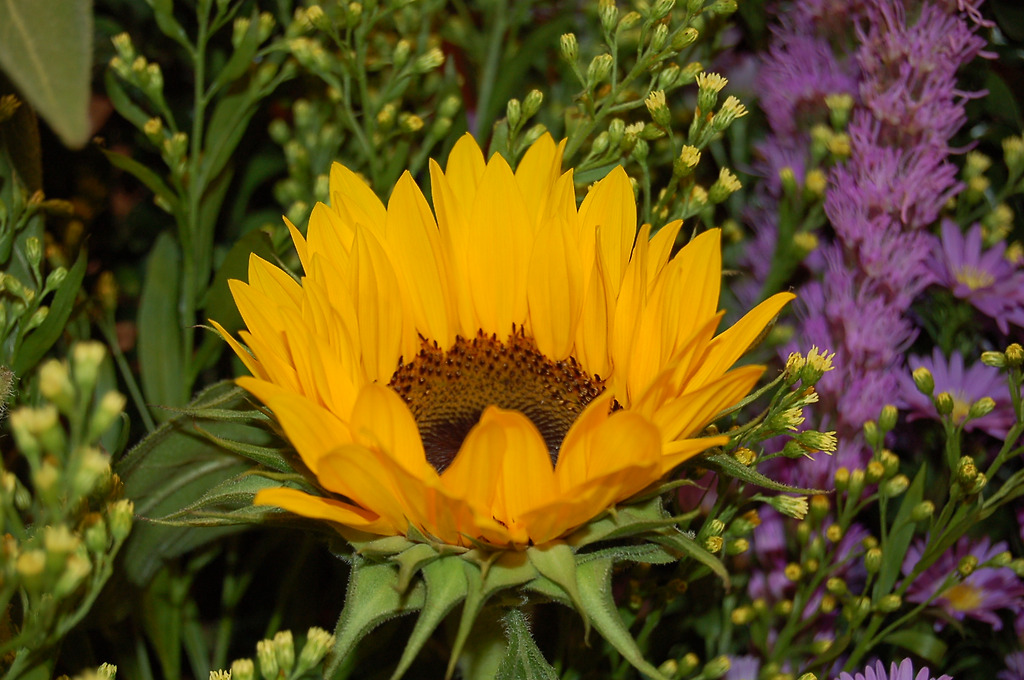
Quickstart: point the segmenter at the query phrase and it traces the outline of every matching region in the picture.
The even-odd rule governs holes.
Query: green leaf
[[[926,628],[909,630],[898,630],[886,636],[882,642],[899,646],[919,656],[932,664],[941,664],[947,652],[947,645],[932,632]]]
[[[518,609],[512,608],[504,618],[508,642],[504,656],[501,661],[495,680],[559,680],[556,672],[544,658],[532,637],[525,615]]]
[[[399,592],[404,592],[420,569],[439,557],[438,553],[432,546],[422,543],[417,543],[393,558],[391,561],[399,566],[398,577],[395,586]]]
[[[40,325],[26,336],[14,360],[13,369],[17,375],[23,375],[38,362],[61,336],[73,310],[86,269],[87,257],[83,249],[69,271],[67,277],[55,293],[47,316]]]
[[[883,560],[874,585],[873,598],[876,601],[883,596],[890,593],[900,573],[901,568],[915,530],[915,523],[911,518],[911,513],[923,498],[926,468],[922,466],[907,491],[902,497],[900,508],[893,522],[883,553]]]
[[[421,569],[426,591],[423,607],[412,632],[409,637],[397,668],[391,676],[391,680],[397,680],[402,677],[433,632],[448,613],[467,596],[467,583],[465,573],[459,557],[449,556],[429,562]]]
[[[216,528],[179,528],[146,521],[170,516],[194,504],[227,480],[235,479],[252,468],[252,463],[221,448],[195,430],[197,424],[219,437],[264,446],[274,440],[274,435],[264,428],[250,423],[211,421],[178,415],[145,438],[117,464],[116,470],[124,483],[125,495],[135,503],[136,522],[123,550],[125,571],[134,584],[144,585],[165,560],[244,528],[239,526],[220,526]],[[224,394],[235,395],[234,385],[220,383],[204,391],[193,403],[198,406],[223,403]]]
[[[469,551],[463,561],[467,582],[467,594],[455,639],[452,645],[452,650],[446,677],[451,677],[462,651],[481,609],[494,594],[501,590],[513,588],[527,583],[537,576],[537,571],[524,553],[509,551],[493,553],[484,558],[477,564],[471,564],[475,551]]]
[[[173,0],[146,0],[153,9],[158,26],[163,33],[185,47],[190,53],[194,50],[187,34],[174,16],[173,11]]]
[[[247,470],[220,483],[207,491],[197,500],[165,516],[151,519],[156,523],[173,526],[224,526],[230,524],[249,524],[256,523],[261,519],[278,513],[277,509],[267,506],[253,506],[253,500],[257,492],[263,489],[281,487],[280,482],[259,475]]]
[[[64,0],[60,2],[26,2],[22,0],[0,0],[0,66],[66,145],[78,148],[88,141],[90,132],[88,111],[92,60],[93,17],[91,0]]]
[[[715,470],[725,475],[753,485],[777,491],[809,495],[831,493],[827,490],[795,487],[784,484],[771,479],[751,468],[744,465],[728,454],[716,454],[702,457],[700,461],[701,465]]]
[[[181,257],[177,244],[171,235],[165,232],[158,237],[149,256],[139,305],[138,322],[138,353],[143,392],[148,403],[152,405],[180,406],[186,402],[188,389],[182,345],[183,333],[192,331],[179,316],[178,309],[181,269]],[[158,419],[167,420],[171,414],[158,409],[153,413]]]
[[[720,560],[701,546],[694,540],[682,532],[675,532],[670,534],[653,536],[653,540],[699,562],[710,569],[715,574],[728,586],[729,582],[728,572]]]
[[[425,587],[421,581],[404,593],[399,593],[395,586],[398,571],[391,564],[370,564],[358,558],[353,565],[344,606],[334,632],[336,640],[324,671],[324,678],[332,678],[361,639],[381,623],[403,614],[421,609],[425,601]]]
[[[254,11],[250,16],[248,29],[239,44],[235,47],[229,60],[219,71],[211,86],[211,91],[219,90],[222,86],[230,84],[239,79],[252,63],[254,55],[260,44],[259,37],[261,23],[257,12]]]
[[[645,660],[641,651],[619,615],[612,596],[611,576],[614,560],[609,557],[583,563],[578,566],[577,573],[578,585],[582,604],[594,627],[628,662],[641,672],[657,680],[667,680],[658,669]]]
[[[527,554],[532,564],[540,574],[560,586],[570,598],[575,608],[583,617],[586,633],[589,634],[590,624],[582,607],[577,586],[576,567],[576,557],[573,550],[568,544],[558,541],[553,541],[541,546],[533,546],[527,550]]]
[[[233,155],[238,144],[258,106],[258,98],[255,93],[246,90],[238,93],[227,95],[218,102],[211,116],[204,142],[206,151],[201,163],[196,180],[197,186],[205,187],[215,179]]]
[[[167,184],[149,167],[123,154],[102,149],[104,155],[111,164],[131,174],[167,203],[171,208],[172,212],[178,212],[178,201],[177,197]]]
[[[138,130],[143,130],[146,124],[150,120],[151,116],[134,102],[123,86],[119,77],[112,69],[108,68],[105,73],[104,81],[107,95],[116,111],[135,126]]]

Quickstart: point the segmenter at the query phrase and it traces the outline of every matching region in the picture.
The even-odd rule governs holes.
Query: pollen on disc
[[[393,375],[389,384],[407,403],[418,425],[428,462],[440,472],[450,465],[466,437],[487,406],[520,411],[534,423],[547,445],[553,465],[557,460],[560,446],[570,427],[587,405],[605,390],[604,381],[588,375],[572,357],[555,362],[538,351],[533,341],[519,330],[512,333],[505,341],[481,332],[471,339],[459,337],[449,349],[441,349],[436,343],[424,340],[419,353],[410,362],[402,364]]]

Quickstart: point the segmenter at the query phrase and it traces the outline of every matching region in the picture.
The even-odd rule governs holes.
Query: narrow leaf
[[[777,491],[807,495],[828,494],[828,490],[794,487],[775,481],[751,468],[744,465],[730,455],[721,453],[702,457],[701,464],[728,476],[753,485]]]
[[[922,466],[907,491],[902,497],[900,508],[893,522],[883,554],[883,560],[874,585],[873,596],[875,600],[891,592],[900,573],[903,561],[915,532],[915,524],[911,519],[911,513],[923,498],[925,479],[925,467]]]
[[[399,593],[395,587],[396,569],[388,564],[373,564],[357,559],[352,568],[345,604],[335,629],[335,643],[324,672],[324,678],[332,678],[361,639],[381,623],[405,613],[421,609],[425,600],[425,588],[421,582],[404,593]]]
[[[643,654],[620,617],[612,596],[611,577],[613,561],[610,557],[580,564],[577,569],[578,586],[582,603],[586,612],[594,627],[628,662],[641,672],[657,680],[667,680],[658,669],[644,659]]]
[[[525,615],[518,609],[512,608],[503,619],[505,624],[508,641],[505,654],[499,666],[496,680],[559,680],[556,672],[544,658],[531,635]]]

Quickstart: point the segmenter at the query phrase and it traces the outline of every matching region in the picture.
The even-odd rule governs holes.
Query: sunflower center
[[[547,445],[552,463],[556,463],[561,444],[572,424],[590,402],[604,391],[604,381],[585,372],[572,357],[555,362],[538,351],[532,340],[514,328],[511,336],[504,342],[480,332],[472,340],[458,337],[451,348],[443,350],[434,342],[423,340],[421,350],[411,362],[401,364],[388,383],[407,403],[418,425],[428,462],[441,473],[453,462],[465,438],[488,405],[519,411],[534,423]]]

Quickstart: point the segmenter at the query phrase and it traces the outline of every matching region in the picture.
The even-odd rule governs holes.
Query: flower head
[[[775,295],[717,337],[721,260],[718,230],[706,231],[670,258],[681,222],[670,223],[651,238],[649,224],[637,229],[635,200],[626,173],[619,167],[594,186],[577,210],[571,171],[561,173],[561,146],[545,135],[529,149],[515,173],[500,155],[487,160],[468,134],[455,145],[445,169],[431,164],[433,213],[412,176],[401,176],[386,207],[356,174],[339,164],[331,170],[331,204],[314,208],[306,237],[289,224],[304,273],[300,281],[253,255],[247,283],[231,281],[232,291],[248,330],[239,333],[251,353],[220,329],[252,374],[237,381],[270,409],[318,485],[317,494],[286,487],[261,490],[255,501],[371,534],[427,536],[446,544],[523,548],[557,539],[650,485],[686,459],[727,439],[699,436],[704,426],[747,394],[764,369],[755,365],[729,370],[792,295]]]
[[[934,602],[950,618],[961,621],[968,617],[990,624],[994,630],[1002,629],[1002,621],[996,612],[1004,607],[1019,612],[1024,608],[1024,586],[1013,570],[1007,567],[987,567],[976,569],[954,585],[945,589]],[[992,544],[987,537],[974,541],[967,537],[963,537],[933,565],[917,576],[908,589],[906,599],[911,602],[928,602],[941,589],[951,575],[956,573],[963,558],[970,558],[980,566],[1008,549],[1004,541]],[[920,540],[909,548],[903,564],[903,572],[908,575],[922,557],[924,545]],[[943,626],[941,621],[935,624],[937,629]]]
[[[975,223],[965,234],[952,220],[945,220],[942,225],[941,243],[933,250],[931,265],[938,283],[947,288],[957,297],[968,301],[979,310],[994,320],[1003,334],[1008,334],[1010,323],[1024,328],[1024,269],[1005,258],[1005,242],[1000,242],[991,248],[983,251],[981,226]]]
[[[893,661],[887,674],[883,662],[877,661],[872,665],[867,666],[864,671],[852,675],[846,672],[841,673],[838,680],[953,680],[951,676],[944,674],[935,679],[927,667],[923,667],[915,674],[914,668],[910,659],[905,659],[898,665]]]
[[[999,370],[978,362],[966,368],[961,354],[954,351],[947,361],[939,349],[935,347],[932,357],[910,357],[908,361],[910,371],[925,367],[933,377],[936,393],[947,392],[952,396],[954,405],[951,417],[958,424],[964,421],[972,404],[985,397],[995,399],[996,408],[986,415],[966,422],[963,428],[968,431],[980,429],[998,438],[1004,438],[1016,420],[1010,401],[1005,377]],[[908,419],[913,420],[923,418],[938,419],[939,416],[931,399],[918,390],[909,371],[901,375],[900,395],[909,407]]]

